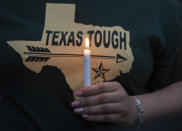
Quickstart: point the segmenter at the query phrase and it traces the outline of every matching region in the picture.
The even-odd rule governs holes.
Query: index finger
[[[113,92],[117,90],[117,87],[112,84],[114,82],[104,82],[106,83],[102,83],[86,87],[82,88],[73,95],[81,97],[86,97],[94,95],[97,95],[103,93]]]

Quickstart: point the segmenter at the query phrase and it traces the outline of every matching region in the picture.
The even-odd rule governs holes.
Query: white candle
[[[84,87],[92,85],[90,83],[90,55],[89,44],[89,40],[87,37],[85,40],[85,45],[86,49],[84,49],[84,66],[83,70],[84,74]]]

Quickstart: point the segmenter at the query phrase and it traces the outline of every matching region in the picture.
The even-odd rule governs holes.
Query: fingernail
[[[81,96],[82,94],[82,92],[80,91],[78,91],[73,94],[76,96]]]
[[[82,108],[75,108],[74,111],[76,113],[83,113],[84,109]]]
[[[72,107],[74,107],[79,106],[80,102],[79,101],[75,101],[71,103]]]

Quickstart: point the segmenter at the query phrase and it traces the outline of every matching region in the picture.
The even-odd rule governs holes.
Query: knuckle
[[[118,90],[118,95],[122,96],[120,97],[125,97],[126,96],[125,91],[124,91],[121,89]]]
[[[119,101],[123,101],[123,96],[121,92],[116,92],[115,96],[117,97]]]
[[[108,105],[103,105],[102,109],[103,107],[103,112],[106,113],[112,112],[112,108]]]
[[[105,86],[102,82],[101,84],[99,84],[98,88],[99,86],[99,92],[104,92],[105,90]]]
[[[118,97],[119,101],[123,101],[124,100],[122,95],[119,95]]]
[[[123,87],[119,86],[118,87],[118,91],[123,92]]]
[[[117,90],[121,89],[122,86],[121,85],[119,82],[114,81],[113,84],[114,86],[113,87]]]
[[[100,103],[104,103],[106,101],[107,97],[105,94],[101,94],[103,95],[99,95],[98,98],[98,102]]]
[[[121,84],[118,82],[116,81],[114,82],[117,87],[121,87]]]
[[[101,106],[100,107],[100,111],[103,112],[107,110],[106,108],[107,107],[103,105]]]
[[[93,104],[95,102],[93,101],[88,98],[83,98],[79,100],[80,102],[80,106],[88,106]]]
[[[117,108],[115,108],[118,113],[121,113],[122,111],[122,103],[118,103]]]
[[[85,104],[83,105],[87,106],[92,105],[92,101],[88,98],[85,98]]]
[[[84,99],[80,99],[79,102],[80,102],[80,106],[84,106],[86,104],[86,100]]]
[[[86,107],[84,109],[84,113],[90,113],[90,109]]]

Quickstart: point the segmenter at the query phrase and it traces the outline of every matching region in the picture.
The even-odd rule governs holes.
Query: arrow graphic
[[[43,61],[45,62],[49,60],[51,56],[52,57],[82,57],[85,55],[81,54],[71,54],[51,53],[51,51],[47,48],[37,47],[31,46],[27,46],[27,47],[30,52],[24,52],[24,55],[29,55],[29,56],[26,60],[26,62],[34,62],[32,61],[38,62],[39,60],[39,62]],[[116,54],[116,56],[109,56],[97,55],[93,55],[89,56],[92,58],[101,59],[111,59],[116,60],[116,63],[120,63],[126,61],[127,59],[119,54]]]

